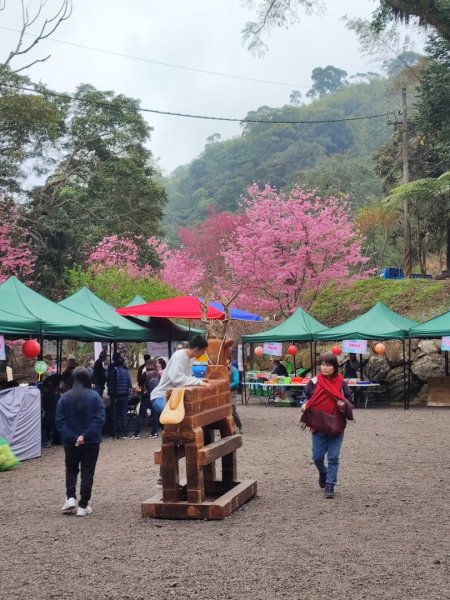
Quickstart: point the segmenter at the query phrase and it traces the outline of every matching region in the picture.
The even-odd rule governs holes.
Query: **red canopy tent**
[[[224,312],[210,305],[209,305],[205,315],[202,315],[202,311],[203,305],[196,297],[187,295],[133,306],[129,306],[121,308],[117,308],[116,312],[124,316],[143,316],[172,318],[189,319],[203,319],[201,318],[222,320],[226,317]]]

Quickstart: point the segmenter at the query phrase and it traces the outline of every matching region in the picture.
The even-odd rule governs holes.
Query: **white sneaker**
[[[76,506],[76,502],[75,498],[71,497],[72,498],[67,498],[62,508],[62,512],[65,514],[72,514],[75,512]]]
[[[92,512],[92,508],[88,505],[84,508],[78,506],[76,514],[78,516],[86,516],[91,514]]]

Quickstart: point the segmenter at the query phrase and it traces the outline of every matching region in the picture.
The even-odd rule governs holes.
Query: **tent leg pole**
[[[242,343],[242,349],[241,347],[242,355],[243,376],[242,395],[242,403],[246,405],[248,404],[247,394],[246,377],[246,373],[245,352],[245,343]]]
[[[40,349],[38,360],[41,361],[43,360],[43,356],[44,348],[43,350],[44,338],[42,332],[42,330],[39,335],[39,339]]]
[[[313,343],[314,342],[310,341],[310,359],[311,368],[310,370],[312,375],[313,369],[314,358],[313,355]]]
[[[408,376],[407,397],[407,403],[408,409],[410,405],[411,387],[411,339],[409,339],[408,342]]]
[[[61,375],[62,355],[62,348],[63,340],[57,340],[56,362],[57,364],[57,373]]]
[[[317,345],[316,341],[314,341],[313,361],[312,370],[312,375],[315,376],[316,374],[317,367],[316,363],[316,359]]]
[[[445,370],[446,376],[449,376],[449,355],[448,351],[445,351]]]
[[[405,341],[403,338],[402,342],[403,352],[403,380],[404,386],[403,390],[404,396],[404,410],[408,409],[407,398],[407,392],[406,388],[407,386],[406,365],[406,354]]]

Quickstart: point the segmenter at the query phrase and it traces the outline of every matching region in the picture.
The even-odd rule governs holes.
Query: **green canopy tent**
[[[306,341],[310,342],[311,362],[311,368],[313,365],[313,357],[312,344],[315,334],[320,331],[327,330],[326,326],[319,322],[306,312],[303,308],[299,307],[282,323],[269,330],[249,335],[242,336],[242,342],[245,343],[284,342]]]
[[[394,339],[402,339],[403,347],[404,387],[406,391],[407,384],[406,379],[406,361],[405,340],[410,338],[409,332],[411,328],[416,326],[417,323],[396,313],[390,309],[383,303],[379,301],[367,312],[344,324],[317,333],[315,336],[316,341],[331,341],[349,339],[381,340]],[[405,409],[409,407],[409,383],[408,385],[408,392],[405,396]],[[410,372],[408,368],[408,383]]]
[[[251,344],[269,342],[291,342],[302,341],[309,342],[311,361],[311,370],[314,365],[313,344],[314,336],[318,331],[327,330],[326,326],[315,319],[299,306],[286,320],[273,328],[259,333],[242,336],[242,340],[243,346],[246,342]],[[244,371],[244,383],[245,381],[245,369]]]
[[[306,312],[303,308],[299,307],[282,323],[269,330],[249,335],[242,336],[242,341],[246,343],[254,343],[278,341],[313,341],[315,333],[323,330],[327,330],[326,326],[322,324]]]
[[[148,328],[151,333],[151,337],[150,341],[159,342],[168,341],[169,357],[171,353],[171,346],[172,342],[184,341],[188,341],[195,335],[204,335],[207,331],[184,326],[175,322],[168,318],[150,317],[134,317],[130,316],[126,318],[134,323],[138,323]],[[126,306],[134,306],[147,303],[140,295],[136,295]]]
[[[64,338],[90,341],[91,340],[110,340],[114,339],[112,334],[111,327],[99,320],[85,317],[46,298],[24,284],[14,276],[13,276],[0,285],[0,333],[13,337],[20,337],[24,335],[37,336],[42,339],[60,339]]]
[[[115,308],[97,296],[90,290],[86,286],[82,288],[70,296],[59,302],[58,305],[70,310],[79,315],[79,317],[93,319],[103,323],[106,328],[109,328],[113,341],[119,341],[139,342],[151,340],[151,332],[145,326],[136,324],[115,312]]]
[[[29,317],[6,311],[0,309],[0,335],[4,335],[10,338],[20,338],[30,336],[36,336],[40,335],[41,329],[41,321],[31,316]]]
[[[412,326],[409,331],[409,337],[414,338],[431,339],[446,336],[450,336],[450,311],[442,314],[419,325]]]
[[[409,333],[411,338],[434,339],[446,336],[450,336],[450,311],[449,311],[438,316],[423,323],[410,328]],[[448,351],[445,351],[445,370],[447,377],[449,374],[449,366]]]
[[[399,339],[404,340],[409,338],[409,329],[418,323],[401,316],[390,309],[382,302],[378,302],[369,311],[344,324],[318,332],[315,336],[316,341],[331,341],[349,339],[364,339],[368,340],[381,339]]]

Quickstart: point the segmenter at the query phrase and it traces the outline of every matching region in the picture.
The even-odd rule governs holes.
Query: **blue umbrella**
[[[230,318],[234,320],[249,321],[262,321],[262,317],[258,315],[245,311],[232,307],[230,309]],[[219,310],[224,311],[224,306],[220,302],[212,301],[208,303]]]

